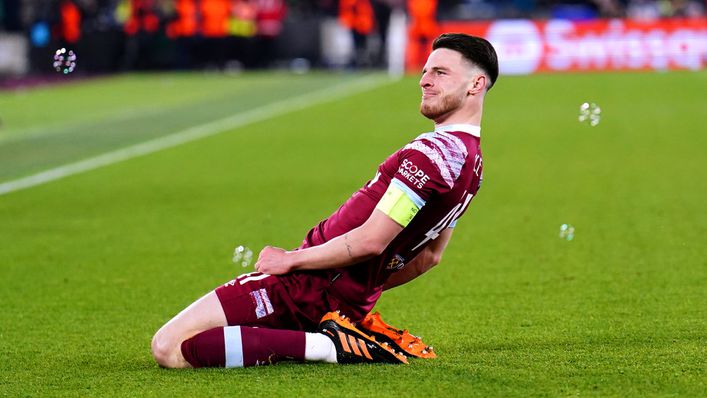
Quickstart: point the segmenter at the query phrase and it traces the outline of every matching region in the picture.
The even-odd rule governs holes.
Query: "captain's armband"
[[[376,208],[387,215],[403,227],[406,227],[422,207],[425,203],[418,195],[404,184],[396,179],[394,178],[376,207]]]

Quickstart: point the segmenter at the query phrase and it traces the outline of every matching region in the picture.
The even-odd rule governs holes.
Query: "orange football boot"
[[[437,356],[432,347],[425,344],[420,337],[413,335],[407,330],[402,330],[386,324],[381,318],[379,312],[369,313],[359,325],[360,329],[376,338],[379,341],[387,342],[402,351],[406,356],[410,356],[422,358],[436,358]]]
[[[393,364],[408,363],[406,356],[401,353],[396,352],[388,343],[379,343],[375,339],[356,328],[345,316],[336,311],[327,313],[322,319],[319,325],[318,332],[325,334],[332,340],[336,348],[338,363],[389,363]]]

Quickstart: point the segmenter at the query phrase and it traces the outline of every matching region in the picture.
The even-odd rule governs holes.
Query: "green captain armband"
[[[418,206],[405,190],[393,181],[390,185],[377,205],[376,208],[386,214],[403,227],[406,227],[418,212],[422,206]]]

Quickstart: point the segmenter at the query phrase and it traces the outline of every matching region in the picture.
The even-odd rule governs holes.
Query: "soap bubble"
[[[66,48],[61,48],[55,51],[54,58],[53,66],[56,71],[64,74],[68,74],[74,71],[76,67],[76,63],[77,57],[75,53],[71,50],[67,50]]]
[[[587,122],[593,127],[599,124],[601,117],[601,108],[595,103],[585,102],[580,105],[579,111],[579,115],[578,119],[580,123]]]
[[[239,245],[234,250],[233,257],[232,259],[235,264],[239,264],[243,267],[248,267],[253,259],[253,254],[252,250],[245,246]]]
[[[293,73],[298,74],[305,74],[309,72],[311,66],[310,61],[305,58],[294,58],[290,63],[290,69]]]
[[[572,225],[568,224],[562,224],[560,227],[559,237],[568,241],[569,241],[573,240],[574,236],[574,232],[575,228]]]

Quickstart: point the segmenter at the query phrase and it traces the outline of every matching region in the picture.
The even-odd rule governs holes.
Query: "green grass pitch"
[[[438,360],[415,360],[408,366],[341,366],[321,364],[286,364],[250,369],[164,370],[156,366],[149,353],[150,338],[158,327],[200,295],[246,270],[229,259],[236,244],[258,251],[265,243],[295,248],[309,228],[332,211],[367,180],[385,157],[432,125],[418,114],[419,92],[416,76],[228,131],[215,136],[0,197],[0,396],[186,396],[299,397],[636,396],[705,396],[707,392],[705,365],[707,328],[707,197],[706,72],[699,72],[551,75],[501,78],[487,97],[482,135],[485,169],[483,187],[460,223],[441,264],[418,280],[384,294],[377,307],[389,323],[408,328],[436,347]],[[191,74],[130,75],[0,95],[0,183],[346,81],[356,81],[357,75],[315,74],[300,76],[261,73],[230,76]],[[604,110],[596,128],[577,122],[579,104],[593,100]],[[573,242],[558,238],[559,226],[566,222],[577,228]]]

